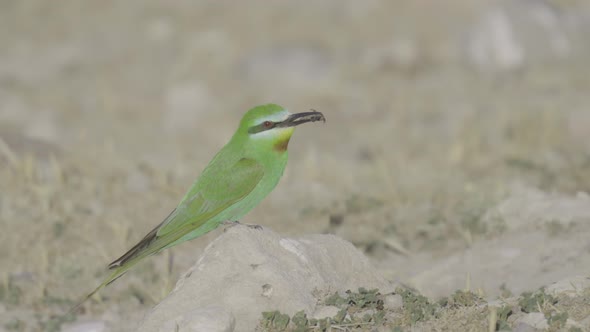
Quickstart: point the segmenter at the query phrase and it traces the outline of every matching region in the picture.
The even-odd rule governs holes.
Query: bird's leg
[[[236,220],[237,221],[230,221],[228,220],[221,223],[225,226],[229,226],[225,229],[232,227],[236,225],[246,226],[250,228],[261,230],[262,230],[263,227],[259,225],[253,224],[242,223]]]

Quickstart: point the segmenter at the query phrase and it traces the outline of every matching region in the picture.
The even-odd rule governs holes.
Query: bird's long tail
[[[122,265],[114,269],[114,270],[103,282],[68,311],[68,314],[75,312],[77,309],[95,294],[102,289],[122,276],[130,269],[136,264],[138,263],[139,259],[134,259],[127,262],[127,264]]]
[[[99,291],[122,276],[142,259],[155,253],[162,249],[161,246],[150,246],[157,238],[157,233],[159,229],[176,210],[176,208],[162,223],[157,226],[132,248],[121,257],[109,264],[108,268],[113,271],[100,285],[69,310],[68,314],[73,312],[79,308],[84,303]]]

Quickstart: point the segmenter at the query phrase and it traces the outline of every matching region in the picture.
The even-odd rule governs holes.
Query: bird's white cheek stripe
[[[275,128],[253,134],[250,134],[250,137],[254,139],[274,139],[281,138],[286,136],[290,136],[293,130],[293,127],[289,127],[285,128]]]

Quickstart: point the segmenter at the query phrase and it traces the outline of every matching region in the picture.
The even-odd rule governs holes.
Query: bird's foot
[[[242,223],[244,224],[240,224],[246,226],[250,228],[258,230],[262,230],[264,228],[260,225],[254,224],[248,224]]]
[[[225,230],[224,231],[231,227],[238,225],[245,226],[246,226],[253,229],[262,230],[263,228],[263,227],[259,225],[253,224],[242,223],[238,221],[224,221],[222,224],[225,226],[227,226]]]

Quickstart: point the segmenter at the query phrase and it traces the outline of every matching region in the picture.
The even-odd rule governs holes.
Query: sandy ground
[[[305,5],[294,1],[272,6],[261,0],[238,5],[228,1],[60,1],[21,0],[0,2],[0,239],[0,331],[60,330],[46,322],[98,284],[105,275],[105,265],[120,255],[166,216],[217,150],[230,138],[242,114],[252,106],[273,101],[293,111],[320,110],[328,122],[298,128],[289,147],[291,160],[279,187],[243,221],[265,225],[284,235],[335,233],[360,247],[389,279],[411,285],[430,296],[439,298],[465,286],[493,299],[506,290],[518,294],[573,275],[590,275],[590,216],[587,195],[590,190],[590,124],[589,7],[582,1],[522,2],[503,17],[499,8],[507,3],[450,1],[330,1]],[[107,321],[111,330],[128,329],[145,311],[164,297],[206,244],[219,235],[220,230],[152,258],[112,285],[86,305],[79,319]]]

